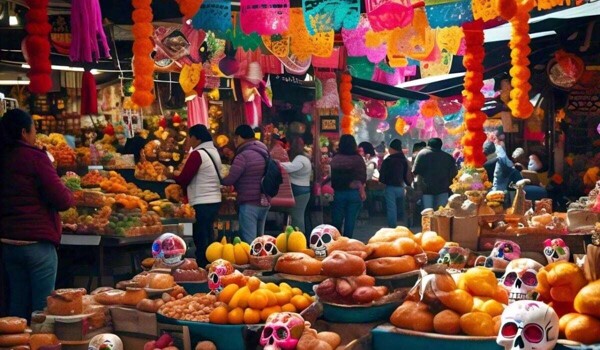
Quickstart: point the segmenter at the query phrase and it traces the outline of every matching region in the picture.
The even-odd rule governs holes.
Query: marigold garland
[[[49,40],[49,36],[51,29],[48,19],[48,0],[26,0],[29,9],[25,16],[26,20],[25,30],[28,34],[24,41],[24,53],[30,68],[28,75],[30,81],[29,88],[30,92],[36,94],[45,94],[52,88],[51,67],[50,55],[51,45]]]
[[[341,126],[342,134],[353,134],[353,119],[351,115],[354,109],[354,104],[353,104],[351,91],[352,87],[352,78],[350,74],[344,73],[341,77],[339,96],[340,96],[340,103],[343,115],[341,122]]]
[[[201,0],[176,0],[177,4],[178,2],[179,9],[185,19],[189,19],[193,17],[199,10],[201,6],[203,1]]]
[[[466,47],[466,52],[463,59],[463,64],[467,71],[464,79],[463,104],[465,109],[464,124],[466,128],[466,132],[461,140],[465,162],[469,166],[480,167],[485,163],[486,159],[483,153],[483,144],[486,139],[486,135],[483,129],[483,125],[487,119],[486,115],[481,110],[485,100],[481,90],[483,86],[483,61],[485,54],[483,46],[484,42],[483,21],[479,20],[463,24],[463,29]]]
[[[134,8],[132,15],[134,23],[132,30],[134,41],[132,49],[134,54],[134,58],[132,63],[134,78],[133,85],[135,90],[131,98],[135,104],[142,107],[146,107],[152,104],[155,98],[152,92],[154,87],[154,62],[150,56],[154,48],[154,44],[151,38],[154,29],[152,23],[153,15],[151,6],[152,0],[131,0]]]

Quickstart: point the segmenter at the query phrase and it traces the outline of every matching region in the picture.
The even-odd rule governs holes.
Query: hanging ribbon
[[[102,16],[100,6],[98,0],[78,0],[72,2],[71,13],[71,31],[72,39],[70,49],[70,59],[74,62],[96,62],[100,59],[110,57],[110,51],[102,23]]]
[[[98,115],[97,96],[97,92],[95,79],[93,75],[89,71],[85,71],[82,75],[81,94],[81,98],[80,115]]]

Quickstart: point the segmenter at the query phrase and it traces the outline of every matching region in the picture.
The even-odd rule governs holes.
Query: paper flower
[[[153,15],[151,5],[151,0],[132,0],[133,7],[132,18],[134,22],[132,29],[134,40],[132,50],[134,54],[133,67],[134,80],[133,85],[135,89],[132,98],[133,102],[141,107],[146,107],[152,104],[154,100],[153,90],[154,86],[154,62],[150,56],[154,48],[154,44],[151,38],[153,31],[152,21]]]

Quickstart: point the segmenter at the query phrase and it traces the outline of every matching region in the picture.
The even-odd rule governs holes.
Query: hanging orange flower
[[[151,5],[152,0],[132,0],[132,4],[134,8],[132,15],[133,22],[132,33],[134,37],[133,50],[134,56],[132,64],[134,77],[133,85],[135,89],[132,98],[133,102],[142,107],[146,107],[152,104],[154,100],[153,90],[154,86],[154,62],[150,56],[154,48],[154,44],[151,38],[154,29],[152,24],[153,16]]]
[[[30,81],[29,91],[35,94],[46,94],[52,87],[50,52],[51,48],[49,37],[51,26],[48,21],[48,0],[29,0],[25,3],[30,7],[25,16],[26,20],[25,30],[28,34],[23,43],[23,53],[30,68],[27,74]]]
[[[202,0],[176,0],[179,6],[179,9],[185,19],[189,19],[193,17],[199,10],[203,2]]]
[[[341,122],[341,126],[342,134],[353,134],[353,119],[351,115],[354,109],[354,104],[353,104],[351,91],[352,87],[352,78],[350,74],[344,73],[341,77],[339,92],[340,98],[340,103],[343,115]]]

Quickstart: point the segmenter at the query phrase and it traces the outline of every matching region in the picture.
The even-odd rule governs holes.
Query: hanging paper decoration
[[[195,88],[201,80],[201,75],[204,73],[202,69],[202,65],[199,63],[192,64],[188,64],[184,65],[180,73],[179,78],[179,82],[185,95],[185,100],[188,101],[197,97],[198,94]]]
[[[371,118],[376,119],[384,120],[388,117],[388,112],[384,101],[368,98],[364,103],[363,109],[364,109],[366,115]]]
[[[444,75],[450,73],[451,68],[453,59],[453,55],[446,50],[442,50],[441,55],[441,59],[438,61],[429,62],[425,61],[420,61],[420,68],[421,78],[427,78],[425,77]]]
[[[404,82],[406,77],[411,77],[416,75],[416,66],[396,67],[390,67],[384,60],[376,66],[373,74],[370,80],[372,80],[384,84],[392,86],[396,86],[399,84]]]
[[[183,16],[184,20],[190,19],[199,11],[203,1],[201,0],[174,0],[178,3],[179,9]]]
[[[378,32],[405,27],[412,23],[414,14],[414,8],[409,1],[405,4],[391,1],[382,4],[367,13],[368,18],[374,32]]]
[[[471,0],[457,0],[447,1],[441,0],[443,1],[427,1],[427,5],[425,9],[429,23],[432,28],[436,28],[458,26],[462,24],[473,20],[473,14],[471,8]]]
[[[240,21],[242,30],[246,34],[255,32],[260,35],[269,35],[285,33],[288,29],[289,23],[289,11],[290,5],[289,0],[241,0],[240,5]]]
[[[370,62],[377,63],[385,59],[386,55],[387,47],[380,42],[376,45],[369,47],[366,44],[366,34],[372,29],[368,18],[363,14],[360,19],[358,26],[354,29],[343,29],[341,30],[343,41],[347,51],[348,56],[366,56]]]
[[[512,33],[509,45],[511,52],[511,63],[512,67],[509,72],[511,76],[511,82],[512,88],[508,105],[514,117],[525,119],[529,118],[533,112],[534,108],[529,98],[529,92],[531,88],[529,81],[531,74],[529,70],[529,66],[530,62],[528,56],[531,51],[530,46],[529,26],[530,12],[535,4],[534,0],[527,0],[523,2],[516,0],[497,0],[497,6],[503,19],[510,21],[512,28]]]
[[[496,18],[500,15],[498,10],[496,6],[494,6],[494,0],[471,0],[471,4],[473,15],[473,19],[476,20],[482,19],[485,22],[492,20]]]
[[[441,117],[442,113],[439,108],[437,99],[433,98],[428,99],[430,100],[423,101],[421,102],[420,107],[420,113],[423,117],[428,118]]]
[[[290,52],[290,47],[291,37],[286,35],[262,35],[262,41],[264,45],[274,56],[279,57],[287,57]]]
[[[343,47],[334,47],[332,53],[329,57],[319,57],[315,56],[312,60],[312,66],[315,68],[320,68],[339,69],[343,66],[343,62],[341,62],[343,59],[343,52],[342,54]]]
[[[481,110],[485,102],[484,96],[481,92],[483,85],[483,61],[485,54],[483,46],[484,42],[483,22],[481,20],[463,24],[463,30],[465,35],[466,51],[463,61],[466,71],[464,82],[463,99],[463,104],[466,111],[464,118],[466,131],[461,141],[464,148],[465,163],[470,166],[481,167],[487,159],[483,153],[483,144],[486,139],[486,135],[483,129],[487,116]]]
[[[352,95],[351,91],[352,87],[352,78],[349,74],[345,73],[341,77],[341,81],[339,85],[340,97],[340,102],[343,115],[341,122],[341,126],[342,134],[353,134],[353,119],[351,115],[354,109],[354,104],[352,100]]]
[[[70,47],[72,39],[70,27],[66,20],[64,16],[59,15],[52,18],[51,25],[52,27],[50,35],[50,41],[54,50],[60,54],[67,55],[69,54]]]
[[[320,76],[318,80],[322,82],[322,97],[316,101],[316,107],[320,109],[338,109],[340,106],[340,98],[338,93],[337,84],[335,73],[323,74],[325,75]]]
[[[192,26],[197,29],[202,29],[205,31],[211,31],[220,37],[225,37],[228,30],[232,29],[231,1],[213,0],[204,0],[199,10],[192,19]]]
[[[187,122],[188,128],[198,124],[204,125],[209,127],[208,108],[206,98],[201,93],[198,97],[187,101],[187,105],[188,117]]]
[[[74,62],[96,62],[100,59],[110,57],[110,52],[103,27],[101,10],[98,0],[80,0],[72,2],[71,13],[71,26],[72,40],[70,50],[70,60]]]
[[[537,9],[540,11],[544,10],[548,10],[558,6],[564,6],[565,4],[565,0],[537,0]],[[566,0],[566,2],[567,6],[571,5],[571,0]]]
[[[446,51],[454,55],[457,55],[459,51],[461,43],[464,37],[461,27],[457,26],[450,27],[442,28],[437,29],[436,38],[438,47],[443,51]]]
[[[309,35],[304,21],[304,17],[301,8],[292,8],[290,11],[290,22],[289,31],[285,34],[291,37],[290,52],[301,59],[309,58],[312,55],[322,57],[329,57],[333,50],[334,38],[335,34],[333,30],[325,32],[318,32],[314,35]]]
[[[26,3],[29,9],[25,16],[26,20],[25,29],[28,34],[22,44],[22,50],[25,58],[30,67],[29,72],[27,73],[30,83],[28,87],[30,92],[36,94],[46,94],[52,87],[50,52],[51,47],[49,37],[51,26],[48,21],[48,0],[27,0]]]
[[[241,29],[240,16],[239,12],[232,12],[232,20],[234,24],[232,30],[228,31],[227,35],[227,39],[231,41],[233,46],[236,48],[240,47],[246,51],[251,51],[255,50],[261,46],[262,40],[260,36],[256,33],[245,34]]]
[[[397,117],[395,123],[395,127],[394,125],[395,130],[398,134],[402,136],[403,135],[408,131],[410,127],[405,121],[402,117]]]
[[[202,45],[206,37],[206,33],[202,30],[195,29],[191,24],[190,20],[184,20],[181,29],[181,33],[184,35],[186,40],[189,44],[189,57],[194,63],[198,63],[202,61],[201,53]],[[155,31],[155,36],[158,31],[158,27]]]
[[[320,32],[327,32],[332,30],[337,31],[342,28],[353,29],[357,27],[360,19],[360,0],[302,0],[302,8],[304,15],[305,23],[310,35],[314,35]]]
[[[397,101],[394,105],[388,107],[388,115],[402,115],[407,116],[416,115],[419,111],[419,103],[415,101],[416,102],[411,102],[407,99],[402,98]]]
[[[346,60],[347,68],[351,76],[358,78],[367,80],[371,79],[374,73],[374,66],[365,56],[361,56],[355,57],[349,56]]]
[[[82,75],[81,95],[80,114],[83,115],[98,115],[98,106],[97,104],[98,100],[97,95],[96,82],[94,77],[89,71],[85,71]]]
[[[154,30],[152,24],[153,15],[151,5],[151,0],[132,0],[134,9],[132,16],[134,23],[132,30],[134,41],[132,50],[134,55],[132,66],[133,66],[134,81],[133,83],[134,91],[132,97],[133,102],[141,107],[148,107],[154,100],[153,90],[154,84],[153,74],[154,72],[154,62],[150,56],[154,48],[154,44],[151,38]]]

